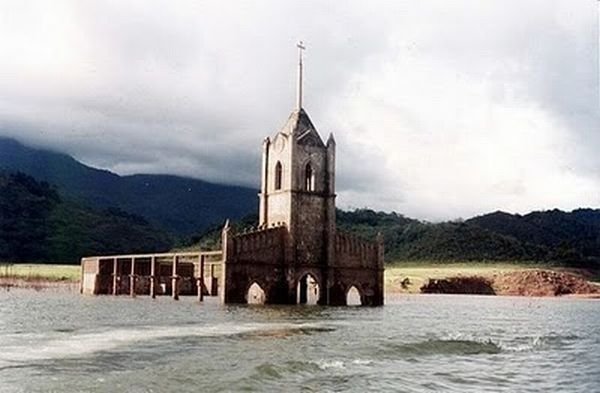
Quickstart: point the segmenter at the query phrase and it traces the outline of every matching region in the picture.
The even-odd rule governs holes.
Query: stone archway
[[[346,305],[351,306],[358,306],[363,305],[362,297],[361,293],[358,288],[354,285],[351,285],[346,292]]]
[[[246,294],[246,300],[247,304],[266,304],[266,293],[264,289],[255,281],[248,287]]]
[[[296,304],[303,304],[314,305],[318,304],[320,296],[320,285],[318,281],[313,274],[309,273],[304,273],[300,278],[297,283],[297,290],[296,288],[297,295]]]

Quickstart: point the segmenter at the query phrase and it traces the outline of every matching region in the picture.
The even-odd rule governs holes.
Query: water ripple
[[[308,307],[222,307],[215,298],[200,304],[183,298],[178,302],[162,299],[111,297],[88,298],[70,294],[12,292],[0,299],[0,392],[106,392],[123,391],[146,392],[169,391],[287,391],[326,392],[342,391],[469,392],[536,392],[540,391],[585,392],[596,391],[600,378],[600,302],[552,299],[488,298],[465,296],[417,296],[392,302],[379,309]]]

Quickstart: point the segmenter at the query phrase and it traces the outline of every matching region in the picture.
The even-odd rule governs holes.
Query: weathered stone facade
[[[220,293],[223,303],[245,303],[250,300],[249,289],[257,284],[264,292],[264,296],[250,296],[263,299],[266,303],[285,304],[306,303],[311,297],[313,287],[318,286],[318,303],[325,305],[346,305],[348,291],[353,287],[359,291],[362,305],[383,305],[383,243],[381,238],[371,242],[337,232],[335,218],[335,158],[336,142],[331,134],[325,144],[304,109],[300,108],[292,113],[285,125],[273,139],[267,138],[263,141],[262,178],[261,191],[259,195],[259,229],[250,233],[234,234],[227,224],[222,235],[223,259],[223,289]]]

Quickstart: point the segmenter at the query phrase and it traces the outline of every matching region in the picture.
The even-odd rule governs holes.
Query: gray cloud
[[[431,1],[415,2],[320,2],[314,1],[190,2],[2,2],[0,11],[0,133],[40,146],[70,153],[86,163],[123,173],[167,173],[191,176],[217,182],[257,186],[262,137],[276,133],[293,107],[295,83],[295,42],[301,38],[309,44],[306,54],[306,106],[323,137],[334,131],[338,144],[339,205],[347,207],[371,206],[429,219],[453,218],[498,209],[521,211],[538,208],[596,206],[600,203],[600,186],[597,6],[596,1]]]

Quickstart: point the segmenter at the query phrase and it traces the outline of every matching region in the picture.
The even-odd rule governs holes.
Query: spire
[[[297,98],[297,109],[298,111],[302,109],[303,105],[302,101],[303,97],[303,68],[302,55],[302,51],[306,49],[303,42],[299,41],[297,44],[298,52],[298,75]]]

